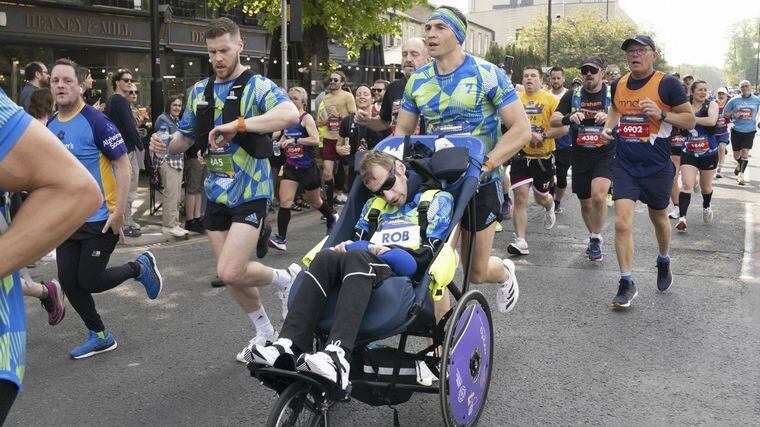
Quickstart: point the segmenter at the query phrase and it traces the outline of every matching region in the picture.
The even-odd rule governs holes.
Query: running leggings
[[[10,410],[18,394],[18,386],[13,382],[6,380],[0,380],[0,426],[3,425]]]
[[[98,222],[86,223],[56,249],[56,253],[59,279],[62,287],[72,306],[82,319],[88,329],[97,332],[104,331],[105,328],[96,309],[92,294],[106,291],[119,285],[130,278],[136,278],[140,271],[140,267],[134,262],[106,269],[108,263],[119,237],[109,230],[106,234],[100,233],[106,221]]]
[[[394,275],[390,267],[376,256],[364,250],[354,250],[344,253],[339,253],[332,250],[323,250],[317,254],[306,273],[282,327],[280,337],[289,338],[300,351],[311,351],[313,340],[313,334],[323,313],[327,298],[332,289],[340,289],[332,328],[327,343],[338,341],[348,354],[352,351],[365,310],[369,302],[373,286]]]

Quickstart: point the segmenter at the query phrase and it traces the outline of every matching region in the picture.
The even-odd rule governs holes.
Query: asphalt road
[[[715,223],[702,224],[700,196],[693,197],[688,234],[673,234],[672,255],[675,284],[666,294],[655,289],[656,242],[644,206],[637,206],[635,220],[636,253],[633,273],[640,292],[631,309],[619,313],[608,306],[617,289],[618,271],[614,254],[612,209],[604,234],[605,262],[595,265],[584,256],[586,234],[576,197],[567,195],[554,230],[543,230],[539,207],[531,205],[528,236],[531,254],[515,260],[521,293],[515,310],[507,315],[495,313],[495,366],[482,425],[665,425],[669,424],[760,425],[760,332],[760,293],[754,261],[757,254],[753,221],[745,234],[746,210],[752,213],[760,202],[758,181],[739,188],[733,179],[717,180],[714,199]],[[224,289],[211,289],[208,281],[214,277],[214,260],[204,238],[152,246],[167,285],[158,301],[148,301],[141,286],[133,281],[95,297],[102,317],[120,344],[115,351],[80,361],[72,361],[67,353],[85,338],[86,329],[70,306],[63,324],[48,327],[44,311],[36,300],[27,299],[28,359],[24,390],[8,418],[8,425],[263,425],[276,396],[258,383],[234,357],[252,335],[250,323]],[[287,254],[271,251],[265,262],[282,269],[298,259],[324,234],[318,212],[294,214]],[[391,425],[393,411],[353,402],[336,407],[333,418],[338,426]],[[436,426],[442,423],[437,395],[419,395],[398,407],[401,425]],[[497,236],[492,254],[503,257],[512,238],[512,224],[505,221],[505,231]],[[270,288],[262,291],[275,327],[282,325],[278,301]],[[112,264],[133,259],[142,248],[121,248],[112,257]],[[37,279],[56,274],[52,265],[40,265],[32,271]],[[489,285],[481,288],[495,307],[495,288]],[[760,169],[751,165],[752,173],[760,178]]]

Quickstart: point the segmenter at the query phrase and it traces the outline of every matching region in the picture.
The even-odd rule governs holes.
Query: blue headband
[[[464,43],[466,30],[466,26],[462,21],[454,12],[447,8],[436,8],[428,19],[428,22],[437,19],[442,21],[452,30],[460,45]]]

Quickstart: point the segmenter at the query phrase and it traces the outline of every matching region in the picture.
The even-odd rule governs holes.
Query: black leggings
[[[119,237],[109,230],[106,234],[100,233],[106,221],[98,222],[86,223],[56,249],[56,253],[59,279],[62,287],[72,306],[82,319],[88,329],[97,332],[104,331],[105,328],[97,311],[91,294],[103,292],[113,288],[131,278],[137,278],[141,268],[134,262],[106,269],[108,263]]]
[[[323,250],[317,254],[305,275],[282,327],[280,337],[290,338],[299,351],[310,351],[313,340],[313,334],[323,313],[328,294],[333,289],[340,289],[332,328],[327,343],[340,341],[340,345],[350,354],[353,348],[365,310],[368,304],[374,285],[393,275],[391,268],[376,256],[367,251],[355,250],[344,253],[339,253],[332,250]]]
[[[13,382],[6,380],[0,380],[0,426],[3,425],[10,410],[17,396],[18,392],[18,386]]]

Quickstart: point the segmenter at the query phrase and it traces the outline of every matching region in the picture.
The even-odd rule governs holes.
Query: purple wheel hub
[[[484,402],[490,367],[490,359],[491,339],[490,326],[487,314],[480,305],[474,304],[467,307],[463,312],[456,327],[448,362],[449,374],[448,384],[451,415],[456,423],[462,425],[470,425],[477,417]]]

